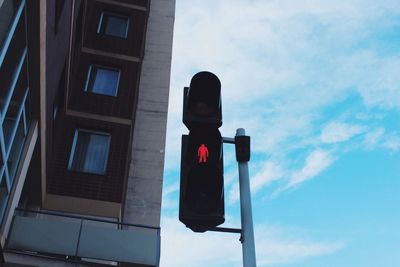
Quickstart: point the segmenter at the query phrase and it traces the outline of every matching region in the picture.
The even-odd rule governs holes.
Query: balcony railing
[[[0,223],[9,198],[9,196],[20,159],[25,139],[28,133],[29,121],[29,93],[27,73],[27,52],[25,15],[25,0],[20,1],[6,1],[2,4],[12,7],[9,11],[14,13],[10,18],[12,17],[7,33],[1,45],[0,52]]]
[[[67,260],[71,258],[89,262],[95,260],[101,260],[111,265],[115,265],[119,263],[132,263],[153,266],[159,266],[160,250],[160,229],[156,227],[116,222],[112,221],[93,218],[69,215],[46,211],[31,211],[16,209],[16,211],[6,245],[6,250],[22,253],[34,254],[40,256],[40,254],[53,256],[60,259]]]

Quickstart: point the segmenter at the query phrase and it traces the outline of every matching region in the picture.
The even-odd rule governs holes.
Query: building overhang
[[[121,211],[121,205],[120,203],[104,201],[73,197],[60,195],[50,194],[46,194],[45,199],[43,205],[43,209],[80,214],[90,215],[104,217],[112,218],[116,218],[120,219]]]

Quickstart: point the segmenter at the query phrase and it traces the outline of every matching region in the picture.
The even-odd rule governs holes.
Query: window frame
[[[80,128],[76,128],[74,132],[73,140],[71,148],[69,155],[67,169],[69,171],[83,173],[85,173],[93,175],[106,175],[109,158],[110,151],[111,145],[111,134],[107,132],[103,132],[99,131],[84,129]],[[108,136],[107,149],[107,151],[103,168],[102,172],[93,172],[81,170],[74,169],[72,168],[75,152],[76,146],[78,139],[79,132],[83,132],[91,134],[106,136]]]
[[[130,16],[128,16],[128,15],[115,12],[105,11],[101,11],[100,17],[97,29],[97,34],[100,34],[106,36],[110,36],[115,38],[128,39],[129,28],[130,24]],[[126,19],[126,29],[124,35],[125,36],[123,36],[108,34],[105,31],[107,25],[103,25],[104,20],[104,16]],[[102,30],[103,28],[103,32]]]
[[[85,92],[99,95],[113,97],[117,97],[118,95],[120,82],[122,69],[114,67],[112,67],[96,64],[89,64],[89,65],[86,78],[84,90]],[[114,71],[118,72],[117,82],[116,84],[115,95],[113,94],[106,94],[98,92],[88,90],[89,88],[90,80],[93,68],[108,70]],[[96,75],[95,80],[97,77],[97,73],[96,71]]]

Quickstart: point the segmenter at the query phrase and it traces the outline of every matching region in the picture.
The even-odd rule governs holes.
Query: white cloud
[[[387,149],[388,149],[393,152],[396,152],[400,150],[400,134],[397,134],[393,133],[389,135],[388,135],[386,140],[383,142],[382,146]]]
[[[227,173],[224,173],[224,185],[227,186],[228,186],[238,181],[238,169],[235,165],[234,168],[230,169]],[[232,158],[232,161],[236,162],[236,160]],[[225,164],[227,164],[227,161],[224,159]]]
[[[223,267],[242,266],[242,257],[241,247],[238,234],[233,234],[209,232],[202,234],[194,233],[179,222],[177,218],[162,217],[162,225],[161,262],[160,266],[167,267],[179,267],[218,266]],[[334,253],[344,248],[345,244],[341,242],[324,243],[316,241],[303,240],[282,229],[263,225],[255,227],[255,238],[258,266],[272,266],[276,264],[294,263],[309,258]]]
[[[342,75],[342,80],[338,81],[338,84],[346,85],[357,90],[362,97],[365,105],[369,107],[379,107],[387,109],[400,109],[400,77],[397,70],[400,69],[400,55],[392,55],[382,56],[383,51],[368,49],[364,48],[350,54],[345,58],[342,59],[338,68],[337,73]]]
[[[262,166],[262,167],[260,171],[255,174],[251,180],[251,191],[255,193],[261,189],[274,181],[278,180],[282,178],[283,171],[281,170],[280,166],[275,163],[268,161]]]
[[[236,182],[230,187],[229,192],[227,198],[228,203],[231,204],[232,204],[236,202],[240,199],[240,193],[239,184],[240,183]]]
[[[163,188],[163,193],[166,197],[167,196],[170,194],[179,190],[179,182],[176,182],[172,184]]]
[[[363,143],[368,149],[372,149],[376,147],[377,143],[378,145],[384,135],[385,131],[385,129],[380,127],[381,128],[374,129],[374,130],[369,132],[365,135]]]
[[[174,209],[174,211],[177,207],[178,203],[175,198],[171,198],[171,194],[179,191],[179,182],[176,182],[172,184],[167,186],[165,186],[163,187],[162,198],[162,206],[164,210],[169,209]]]
[[[256,173],[250,177],[250,190],[253,195],[259,191],[273,182],[278,180],[283,177],[283,171],[280,166],[276,163],[270,161],[266,161],[258,168],[252,168]],[[231,187],[228,194],[228,204],[232,204],[239,200],[240,196],[239,191],[239,183],[235,182]]]
[[[371,131],[366,134],[363,141],[363,145],[368,149],[374,149],[379,148],[387,150],[391,152],[398,152],[400,149],[400,136],[399,132],[391,131],[393,132],[387,132],[384,128],[380,127]]]
[[[290,188],[313,178],[317,176],[332,164],[335,160],[332,155],[328,152],[324,150],[320,149],[316,149],[309,154],[306,160],[304,167],[300,170],[294,173],[289,182],[286,188]]]
[[[275,266],[278,264],[287,264],[299,262],[308,258],[314,257],[322,255],[332,254],[344,248],[344,243],[318,243],[307,241],[293,241],[289,242],[281,241],[275,243],[267,240],[262,240],[259,244],[265,250],[262,256],[258,262],[258,266]]]
[[[342,142],[346,141],[350,139],[354,136],[359,134],[365,131],[365,127],[359,125],[345,124],[347,123],[337,122],[330,122],[324,127],[320,136],[320,140],[325,143],[333,143]]]

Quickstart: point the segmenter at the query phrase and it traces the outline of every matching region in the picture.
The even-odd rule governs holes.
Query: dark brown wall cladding
[[[131,119],[133,115],[133,108],[136,101],[139,76],[139,63],[121,60],[95,55],[83,53],[77,53],[77,55],[71,79],[71,86],[69,92],[69,108],[72,109],[102,115],[106,115]],[[90,63],[94,65],[121,69],[120,80],[118,86],[117,96],[104,95],[85,91],[85,87]]]
[[[53,122],[55,108],[57,113],[61,113],[61,107],[56,99],[65,92],[65,71],[67,58],[69,50],[69,39],[71,28],[70,24],[72,7],[72,1],[60,0],[55,1],[49,1],[46,5],[46,55],[46,101],[45,109],[46,127],[46,162],[51,158],[51,148],[53,140]]]
[[[144,35],[147,15],[148,11],[132,9],[127,7],[123,7],[115,5],[106,4],[99,2],[95,2],[90,5],[86,5],[86,14],[84,24],[84,37],[83,46],[89,48],[136,57],[141,58],[143,54]],[[129,22],[127,38],[126,39],[102,34],[98,33],[98,29],[101,15],[102,12],[107,12],[129,17]]]
[[[143,6],[141,7],[149,8],[150,4],[150,0],[117,0],[118,2],[123,3],[134,5]]]
[[[121,203],[122,192],[124,181],[124,175],[130,132],[130,126],[126,126],[110,123],[61,115],[56,122],[54,150],[52,164],[53,168],[47,184],[47,192],[53,194],[84,198]],[[106,171],[105,175],[101,175],[67,170],[75,129],[80,129],[92,131],[103,132],[111,134],[111,140]]]

